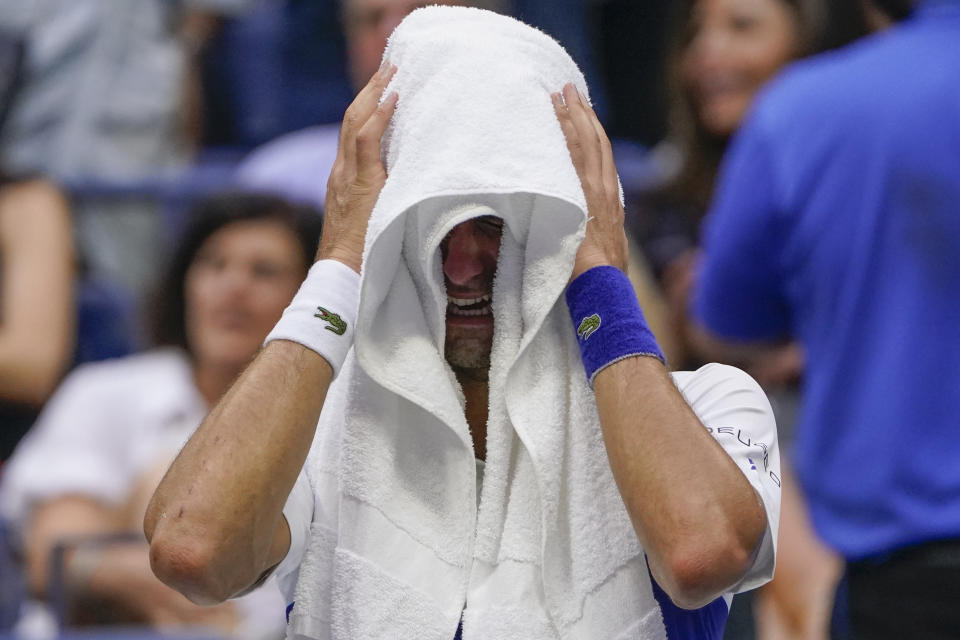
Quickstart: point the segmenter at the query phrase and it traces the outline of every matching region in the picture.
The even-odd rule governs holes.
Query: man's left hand
[[[561,93],[551,95],[556,114],[566,139],[573,163],[581,182],[588,208],[588,221],[585,237],[576,255],[571,280],[592,267],[609,264],[626,272],[628,260],[628,244],[624,229],[624,211],[620,198],[620,187],[610,142],[594,111],[572,83],[567,83]]]

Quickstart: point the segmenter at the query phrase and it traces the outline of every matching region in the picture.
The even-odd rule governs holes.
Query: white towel
[[[348,639],[397,638],[451,640],[462,616],[464,639],[666,639],[640,546],[610,472],[592,394],[585,379],[562,295],[586,224],[585,200],[548,95],[572,80],[586,96],[585,80],[570,57],[549,37],[510,18],[475,9],[432,6],[412,13],[393,33],[384,56],[399,69],[388,90],[401,96],[383,148],[389,177],[372,214],[367,237],[354,353],[330,391],[307,467],[319,513],[302,567],[291,624],[291,637]],[[438,243],[457,223],[487,213],[506,221],[494,290],[495,336],[491,362],[486,464],[480,505],[477,509],[474,453],[459,385],[443,357],[446,304]]]

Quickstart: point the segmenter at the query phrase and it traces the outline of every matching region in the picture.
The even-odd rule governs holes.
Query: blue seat
[[[77,339],[74,364],[79,364],[124,356],[134,352],[142,341],[139,332],[136,305],[132,294],[118,285],[99,279],[84,276],[78,283],[75,293],[77,312]]]
[[[12,536],[2,519],[0,519],[0,634],[12,628],[19,614],[20,606],[25,596],[25,586],[21,567],[15,557]]]

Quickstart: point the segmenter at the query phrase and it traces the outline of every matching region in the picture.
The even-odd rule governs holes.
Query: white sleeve
[[[101,367],[89,366],[78,369],[69,375],[50,400],[5,467],[0,492],[0,511],[5,519],[15,523],[23,522],[36,502],[48,500],[68,493],[81,494],[108,504],[118,504],[125,498],[133,481],[133,476],[128,464],[129,458],[127,431],[129,416],[122,405],[124,398],[110,389]]]
[[[767,397],[760,387],[749,375],[734,367],[718,364],[708,364],[694,372],[678,372],[673,375],[678,387],[701,421],[741,470],[762,500],[767,515],[767,528],[752,567],[730,591],[737,593],[755,588],[772,579],[775,563],[781,499],[781,483],[780,460],[775,420]]]
[[[293,595],[299,573],[299,569],[306,547],[313,517],[314,501],[313,492],[306,474],[305,469],[301,471],[284,506],[283,513],[290,530],[290,546],[286,555],[274,571],[278,584],[287,604],[293,602]]]

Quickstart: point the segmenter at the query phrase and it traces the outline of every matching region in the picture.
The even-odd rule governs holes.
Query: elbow
[[[700,539],[696,544],[678,545],[670,550],[659,571],[653,571],[658,583],[676,605],[685,609],[695,609],[705,606],[729,590],[744,576],[751,566],[755,555],[754,548],[747,548],[732,537],[727,540],[716,539],[706,543]]]
[[[200,605],[212,605],[222,603],[234,594],[217,576],[216,555],[213,548],[208,543],[185,537],[173,537],[164,535],[163,531],[155,528],[149,534],[150,541],[149,556],[151,569],[159,580],[178,591],[194,603]]]

